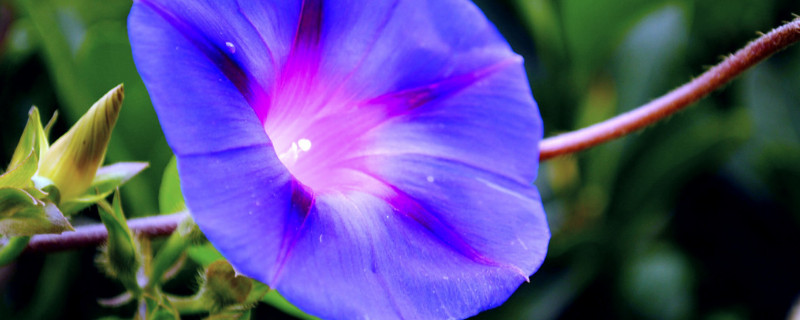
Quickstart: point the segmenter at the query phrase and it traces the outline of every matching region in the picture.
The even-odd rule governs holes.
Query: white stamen
[[[287,165],[294,164],[296,161],[298,157],[298,148],[297,143],[293,142],[290,148],[286,151],[280,154],[279,153],[279,158],[283,163]]]
[[[297,161],[299,157],[301,152],[307,152],[311,149],[312,145],[310,140],[304,138],[299,140],[296,142],[292,142],[290,148],[284,152],[279,154],[279,158],[285,165],[290,166],[294,165]]]
[[[306,152],[310,150],[312,146],[311,141],[307,139],[303,138],[304,139],[299,139],[297,143],[300,149],[301,150]]]
[[[234,44],[230,42],[226,42],[225,44],[226,46],[232,54],[236,52],[236,49]]]

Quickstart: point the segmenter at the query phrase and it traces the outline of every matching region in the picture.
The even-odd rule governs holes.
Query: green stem
[[[656,99],[629,112],[621,114],[605,121],[577,130],[545,139],[540,144],[540,162],[559,156],[574,153],[624,136],[653,124],[691,105],[732,80],[742,73],[775,53],[784,49],[800,40],[800,17],[791,21],[763,35],[690,82]]]
[[[172,233],[165,244],[163,245],[154,259],[147,286],[145,287],[145,291],[150,290],[162,282],[161,281],[164,275],[184,253],[190,242],[186,237],[176,230],[176,231]]]
[[[199,294],[193,296],[187,297],[181,297],[177,296],[165,295],[168,302],[182,315],[209,313],[209,302],[202,298],[202,293],[197,293]]]

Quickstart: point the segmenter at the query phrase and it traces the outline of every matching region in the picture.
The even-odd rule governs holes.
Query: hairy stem
[[[678,88],[648,103],[628,112],[585,128],[544,139],[540,144],[540,160],[544,161],[558,156],[574,153],[624,136],[632,132],[642,129],[679,111],[706,96],[716,89],[729,82],[746,70],[779,51],[800,40],[800,17],[779,27],[753,41],[698,77]]]
[[[46,234],[33,236],[28,244],[27,251],[38,252],[49,252],[66,250],[89,246],[96,246],[104,242],[108,236],[108,232],[103,224],[92,224],[94,225],[79,226],[75,227],[75,231],[71,231],[60,234]],[[188,213],[183,212],[174,214],[132,219],[128,220],[129,229],[136,235],[150,237],[163,236],[171,234],[176,228],[179,223]]]
[[[763,35],[690,82],[670,92],[663,96],[633,110],[592,126],[545,139],[540,144],[540,160],[544,161],[555,157],[580,151],[626,135],[663,119],[699,100],[721,86],[727,83],[746,70],[775,53],[800,40],[800,18],[797,18]],[[44,252],[65,250],[81,247],[98,245],[107,239],[107,232],[102,224],[76,227],[75,232],[66,232],[60,235],[38,235],[31,238],[27,248],[28,251]],[[168,235],[175,229],[186,213],[133,219],[129,220],[130,229],[136,234],[153,237]]]

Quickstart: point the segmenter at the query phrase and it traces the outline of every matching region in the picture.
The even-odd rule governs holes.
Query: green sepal
[[[8,170],[11,171],[26,159],[32,151],[36,154],[36,159],[41,159],[42,155],[48,150],[49,146],[47,139],[47,136],[42,126],[38,109],[35,106],[30,108],[28,120],[21,137],[9,163]]]
[[[140,303],[144,305],[144,308],[138,308],[137,314],[133,319],[160,320],[180,320],[181,318],[177,308],[161,293],[156,290],[149,295],[145,295]],[[145,313],[144,318],[138,313],[143,310]]]
[[[38,156],[35,150],[31,149],[27,156],[25,157],[15,166],[0,176],[0,187],[23,188],[31,186],[33,184],[31,180],[38,168]]]
[[[64,231],[74,231],[74,229],[55,204],[47,200],[41,200],[26,190],[18,188],[0,188],[0,234],[7,236],[29,236],[37,234],[54,233],[60,233]],[[37,189],[31,188],[34,193],[41,192]]]
[[[65,215],[70,216],[81,210],[101,201],[107,198],[112,192],[105,192],[107,193],[92,195],[87,195],[77,198],[72,199],[61,204],[60,206]]]
[[[101,248],[101,252],[97,259],[97,263],[109,276],[118,280],[132,293],[134,297],[139,297],[141,293],[141,288],[138,283],[136,275],[140,268],[142,259],[138,247],[128,226],[121,207],[121,203],[118,188],[114,195],[113,207],[104,201],[98,202],[98,212],[100,217],[108,232],[108,239],[106,245]]]
[[[45,140],[48,140],[52,128],[55,124],[55,123],[58,118],[58,111],[56,110],[53,114],[51,118],[48,122],[44,127],[43,129]]]
[[[38,174],[50,179],[58,186],[62,196],[67,200],[78,197],[88,190],[98,170],[104,159],[110,138],[120,112],[124,95],[124,89],[122,85],[118,85],[103,96],[62,136],[56,140],[40,158]],[[40,132],[44,137],[44,130]]]
[[[12,237],[7,239],[0,247],[0,266],[4,266],[10,263],[16,259],[24,250],[29,242],[30,237],[26,236],[19,237]]]
[[[118,188],[140,173],[150,165],[145,162],[121,162],[110,165],[101,167],[97,172],[90,186],[86,192],[78,197],[66,201],[60,205],[63,212],[67,215],[73,214],[106,198]]]
[[[185,254],[187,248],[192,242],[190,237],[192,232],[186,230],[192,228],[194,223],[191,217],[187,214],[185,218],[179,223],[178,227],[170,236],[164,245],[160,249],[150,264],[150,270],[146,289],[157,287],[163,281],[168,270],[175,266]]]
[[[141,172],[150,165],[146,162],[120,162],[110,165],[101,167],[97,172],[90,186],[90,190],[96,190],[95,194],[107,191],[112,191],[122,185]]]

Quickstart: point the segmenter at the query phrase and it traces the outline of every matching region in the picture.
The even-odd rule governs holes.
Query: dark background
[[[553,235],[545,265],[501,307],[478,315],[482,319],[782,319],[800,296],[800,73],[800,47],[796,46],[771,58],[690,109],[644,131],[582,153],[542,163],[539,181]],[[517,52],[525,57],[528,75],[549,136],[595,123],[640,105],[693,78],[758,35],[800,14],[800,4],[795,0],[483,0],[477,2]],[[123,188],[127,216],[144,216],[158,213],[158,190],[164,168],[171,156],[132,60],[124,24],[131,2],[112,0],[0,0],[0,164],[8,162],[33,104],[38,106],[46,120],[55,109],[61,112],[53,136],[63,133],[98,97],[120,82],[126,83],[126,100],[107,156],[108,161],[150,161],[151,167]],[[48,255],[25,254],[14,267],[0,269],[0,318],[58,319],[63,318],[95,318],[107,315],[129,316],[133,310],[101,308],[95,300],[119,294],[121,287],[106,278],[94,267],[95,248]],[[165,288],[186,295],[193,289],[194,270],[190,268]],[[257,318],[283,317],[280,312],[264,304],[255,312]],[[95,214],[89,210],[74,222],[91,219]]]

